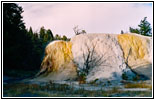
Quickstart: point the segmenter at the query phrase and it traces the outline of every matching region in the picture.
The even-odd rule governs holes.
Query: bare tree
[[[83,34],[87,33],[86,32],[85,30],[79,29],[78,25],[74,27],[73,30],[76,35]]]
[[[87,50],[88,51],[84,53],[83,51],[83,56],[84,64],[81,69],[81,67],[77,67],[79,68],[79,74],[82,74],[80,73],[87,75],[88,75],[92,68],[102,66],[106,66],[106,62],[105,64],[106,60],[110,57],[106,58],[105,59],[105,55],[106,53],[102,55],[97,55],[95,50],[96,46],[96,44],[93,44],[92,47],[93,48],[89,47],[86,43]]]

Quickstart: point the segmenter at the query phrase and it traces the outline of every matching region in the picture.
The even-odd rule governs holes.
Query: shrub
[[[122,79],[124,80],[128,80],[128,77],[126,73],[124,72],[122,75]]]

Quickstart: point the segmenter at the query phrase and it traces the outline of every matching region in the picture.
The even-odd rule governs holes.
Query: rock
[[[93,46],[95,46],[94,49],[95,49],[94,52],[93,57],[96,56],[96,59],[103,57],[102,58],[101,60],[102,64],[98,66],[95,66],[98,64],[94,64],[94,61],[91,62],[90,65],[93,65],[87,77],[87,81],[92,81],[96,79],[100,79],[117,80],[121,80],[123,71],[125,71],[129,70],[126,65],[124,59],[122,50],[118,42],[117,34],[82,34],[76,36],[71,39],[72,44],[72,51],[75,63],[79,64],[78,65],[78,67],[83,68],[85,65],[85,61],[83,55],[88,55],[88,50],[89,48],[91,52],[93,50]]]
[[[127,63],[133,71],[134,71],[138,74],[146,76],[146,77],[151,79],[152,75],[152,37],[143,36],[141,35],[135,34],[131,33],[133,34],[126,34],[118,35],[118,41],[122,49],[124,54],[124,58]]]
[[[59,41],[55,41],[50,43],[49,43],[45,49],[45,55],[41,65],[41,70],[38,74],[39,77],[35,78],[40,81],[59,80],[64,80],[73,79],[77,77],[76,66],[73,62],[72,60],[73,58],[71,49],[72,45],[71,42]]]
[[[84,34],[76,35],[75,37],[71,38],[71,42],[59,41],[55,41],[48,44],[45,50],[45,56],[42,63],[41,67],[41,71],[37,74],[40,76],[35,79],[46,81],[53,80],[64,80],[73,79],[77,78],[77,71],[82,69],[86,67],[86,66],[90,66],[89,70],[87,74],[86,79],[87,82],[97,80],[95,79],[106,80],[118,80],[118,81],[122,80],[122,74],[125,72],[128,76],[129,77],[133,77],[134,75],[133,71],[137,73],[145,76],[149,78],[151,78],[152,74],[152,42],[152,38],[135,34],[131,33],[133,34],[119,34],[121,35],[115,34]]]

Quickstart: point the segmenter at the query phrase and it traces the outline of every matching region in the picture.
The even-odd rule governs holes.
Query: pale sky
[[[54,35],[57,34],[61,35],[66,35],[67,37],[71,37],[75,35],[73,29],[77,24],[81,29],[85,29],[87,33],[114,33],[118,34],[123,30],[124,32],[128,32],[130,26],[133,27],[137,27],[141,20],[145,17],[147,17],[147,19],[151,24],[152,27],[153,23],[153,15],[152,6],[154,6],[150,3],[139,3],[141,2],[135,3],[121,3],[117,2],[113,3],[99,2],[89,2],[71,3],[67,2],[57,3],[51,2],[41,3],[33,2],[29,3],[25,2],[27,3],[17,3],[20,4],[18,5],[23,7],[24,12],[22,13],[23,19],[27,28],[29,29],[30,25],[34,31],[39,31],[40,27],[44,26],[46,30],[47,29],[51,29]]]

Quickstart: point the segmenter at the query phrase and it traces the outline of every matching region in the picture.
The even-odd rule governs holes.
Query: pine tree
[[[144,17],[143,21],[142,19],[139,25],[137,26],[140,28],[134,28],[130,27],[129,29],[131,33],[135,33],[140,34],[146,36],[151,36],[152,35],[152,31],[151,33],[152,29],[150,24],[147,20],[147,17]]]
[[[57,33],[55,36],[55,40],[61,40],[61,35],[60,37]]]
[[[146,20],[147,18],[148,17],[144,17],[143,21],[142,19],[141,21],[139,25],[138,25],[140,28],[140,34],[142,35],[146,35],[147,36],[152,34],[151,29],[152,31],[150,23]]]
[[[46,32],[45,28],[43,27],[41,27],[40,30],[39,34],[40,32],[40,38],[43,39]]]
[[[124,32],[125,31],[121,30],[121,34],[124,34]]]
[[[8,69],[24,69],[31,68],[30,66],[31,62],[31,58],[30,60],[32,50],[31,50],[33,46],[32,43],[31,39],[27,34],[23,20],[23,17],[21,15],[23,11],[22,7],[21,7],[14,3],[3,3],[3,47],[3,52],[4,70]]]
[[[54,40],[54,37],[52,32],[49,28],[47,31],[47,32],[49,39],[48,37],[48,41],[50,41]]]
[[[28,32],[31,36],[33,35],[33,31],[31,26]]]
[[[64,35],[63,34],[62,40],[67,41],[68,40],[66,36]]]

